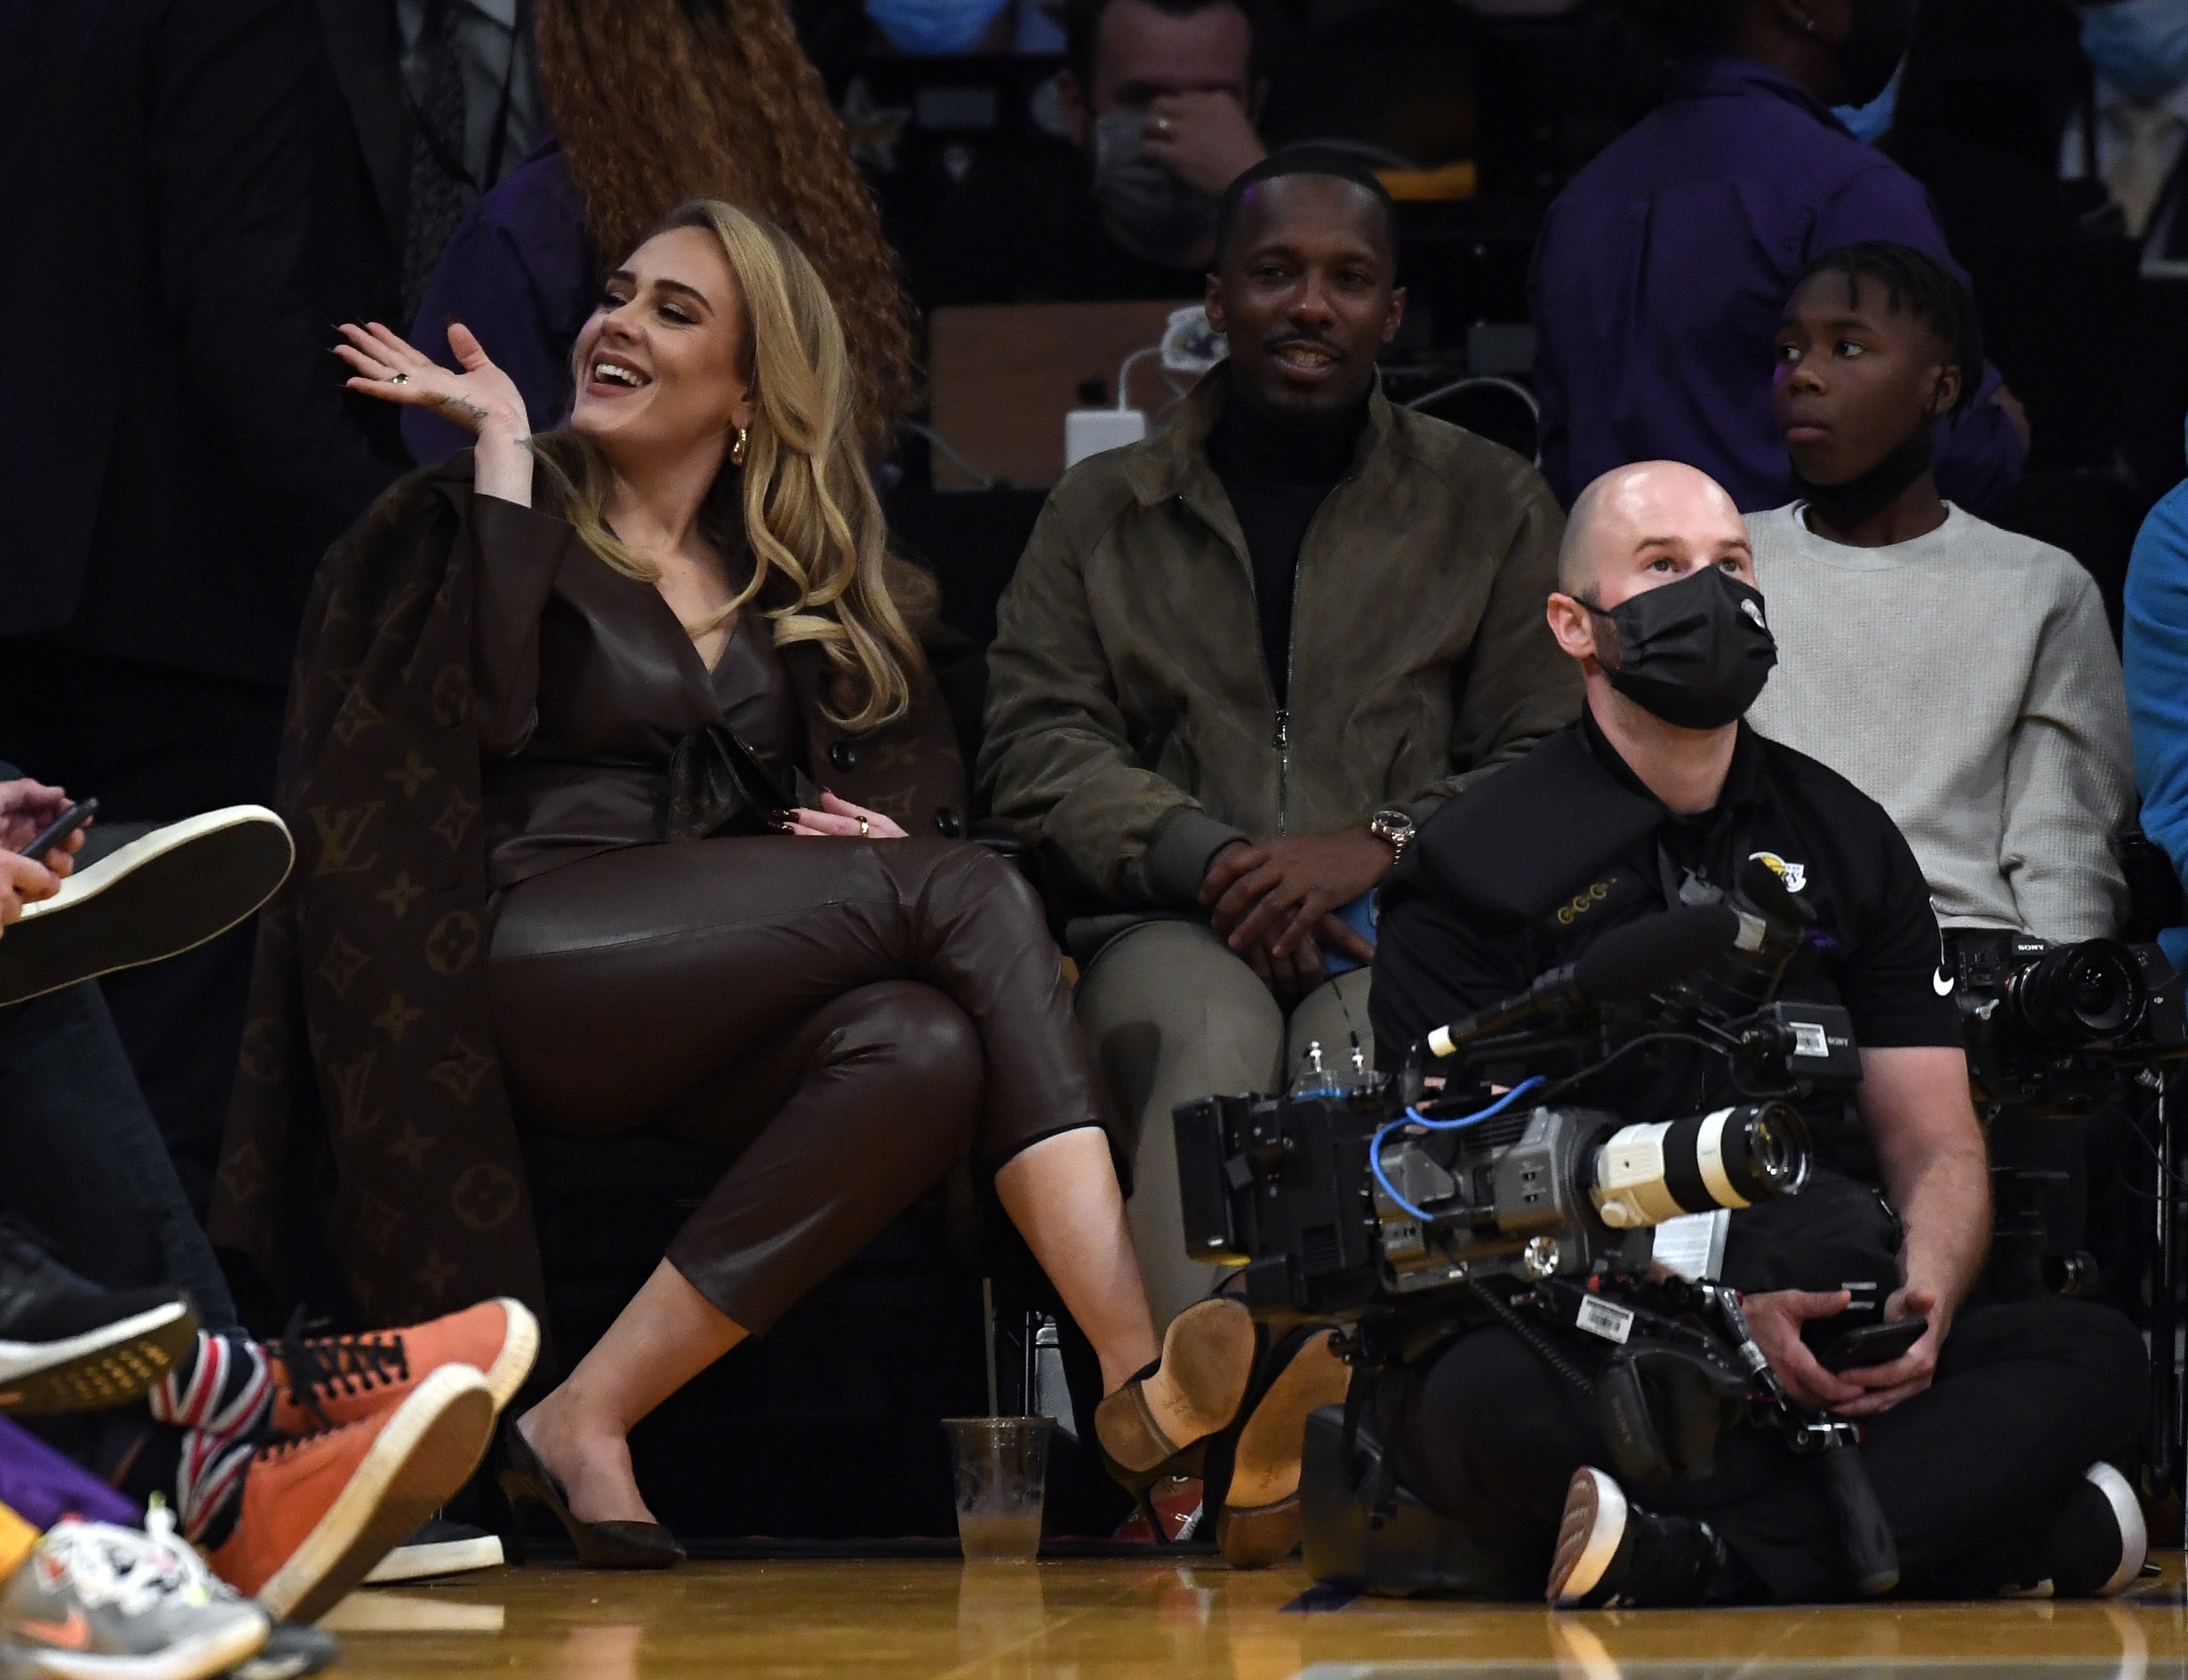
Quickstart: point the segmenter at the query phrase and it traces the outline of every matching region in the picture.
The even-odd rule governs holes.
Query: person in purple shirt
[[[1790,280],[1818,253],[1864,240],[1898,241],[1938,259],[1960,279],[1923,187],[1890,160],[1853,138],[1830,108],[1865,104],[1887,85],[1911,33],[1912,0],[1658,0],[1666,33],[1683,53],[1666,104],[1613,143],[1576,176],[1551,207],[1537,246],[1531,279],[1543,474],[1562,502],[1602,472],[1635,460],[1670,458],[1696,466],[1725,487],[1744,513],[1791,500],[1789,460],[1770,410],[1773,336]],[[1940,493],[1980,513],[2016,484],[2027,444],[2027,420],[1995,369],[1987,364],[1976,403],[1938,428],[1935,460]]]
[[[445,249],[423,296],[410,338],[443,365],[454,365],[445,330],[452,320],[471,325],[524,397],[531,426],[540,432],[555,428],[567,414],[572,393],[571,350],[599,295],[600,265],[585,228],[584,212],[559,138],[550,136],[467,213]],[[402,413],[403,443],[415,461],[433,465],[474,443],[471,434],[423,407],[408,407]]]

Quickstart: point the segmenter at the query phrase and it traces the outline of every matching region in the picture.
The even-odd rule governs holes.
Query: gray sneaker
[[[176,1535],[172,1513],[156,1504],[148,1515],[146,1531],[67,1519],[49,1529],[0,1594],[0,1674],[63,1680],[206,1680],[254,1656],[267,1643],[272,1625],[265,1611],[217,1580],[193,1550]]]

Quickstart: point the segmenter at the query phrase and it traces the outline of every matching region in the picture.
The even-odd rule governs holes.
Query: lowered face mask
[[[866,0],[865,13],[900,52],[915,56],[961,54],[972,50],[1002,10],[1007,0]]]
[[[2080,8],[2080,33],[2084,50],[2098,75],[2128,97],[2138,100],[2157,100],[2188,80],[2188,0],[2113,0],[2112,4],[2084,4]]]
[[[1143,115],[1136,110],[1101,116],[1096,121],[1092,194],[1125,245],[1136,254],[1153,261],[1181,265],[1213,236],[1219,207],[1218,200],[1194,190],[1164,165],[1142,155]]]
[[[1616,633],[1616,662],[1598,657],[1614,689],[1658,718],[1679,727],[1700,730],[1719,728],[1741,717],[1758,696],[1777,658],[1776,645],[1765,620],[1761,594],[1719,567],[1711,567],[1672,583],[1644,592],[1609,610],[1589,607],[1599,617],[1609,620]]]
[[[1831,54],[1847,85],[1847,105],[1859,109],[1878,99],[1890,85],[1909,49],[1914,30],[1915,0],[1853,0],[1849,35]]]

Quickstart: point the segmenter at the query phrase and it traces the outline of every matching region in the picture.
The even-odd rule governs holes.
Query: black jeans
[[[1932,1388],[1868,1423],[1862,1457],[1901,1553],[1904,1595],[1977,1597],[2042,1575],[2043,1548],[2066,1498],[2088,1466],[2129,1449],[2145,1420],[2149,1367],[2140,1333],[2118,1313],[2084,1302],[2052,1299],[1968,1309],[1954,1322]],[[1537,1559],[1545,1580],[1570,1476],[1579,1466],[1610,1463],[1593,1401],[1555,1374],[1509,1330],[1492,1327],[1469,1335],[1407,1382],[1397,1429],[1402,1481],[1427,1502],[1516,1556]],[[1703,1482],[1621,1487],[1638,1508],[1706,1519],[1779,1603],[1830,1601],[1854,1596],[1818,1467],[1794,1457],[1773,1430],[1739,1427],[1719,1439],[1715,1474]]]
[[[0,1010],[0,1211],[20,1218],[49,1244],[55,1258],[83,1277],[108,1288],[169,1284],[188,1291],[208,1330],[240,1328],[230,1294],[209,1242],[190,1210],[161,1136],[133,1076],[98,984],[87,981]]]
[[[53,635],[0,641],[0,753],[44,782],[65,786],[72,798],[99,798],[102,821],[166,823],[235,803],[271,804],[285,702],[284,688],[211,677],[71,648]],[[241,1041],[255,944],[256,917],[188,952],[109,976],[102,984],[120,1040],[190,1203],[201,1215],[210,1202]]]

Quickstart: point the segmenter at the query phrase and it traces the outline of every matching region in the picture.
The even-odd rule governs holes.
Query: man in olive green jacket
[[[999,612],[978,780],[999,816],[1033,820],[1095,902],[1069,929],[1082,971],[1078,1012],[1120,1099],[1141,1122],[1131,1216],[1159,1320],[1206,1293],[1210,1272],[1184,1254],[1170,1117],[1173,1104],[1211,1093],[1289,1085],[1316,1042],[1333,1070],[1373,1059],[1367,1023],[1368,895],[1417,826],[1447,797],[1577,716],[1579,691],[1543,620],[1564,521],[1540,476],[1519,456],[1452,426],[1391,406],[1379,392],[1373,357],[1401,315],[1389,200],[1372,176],[1341,158],[1295,148],[1248,171],[1227,200],[1209,313],[1232,349],[1158,437],[1081,463],[1053,491]]]

